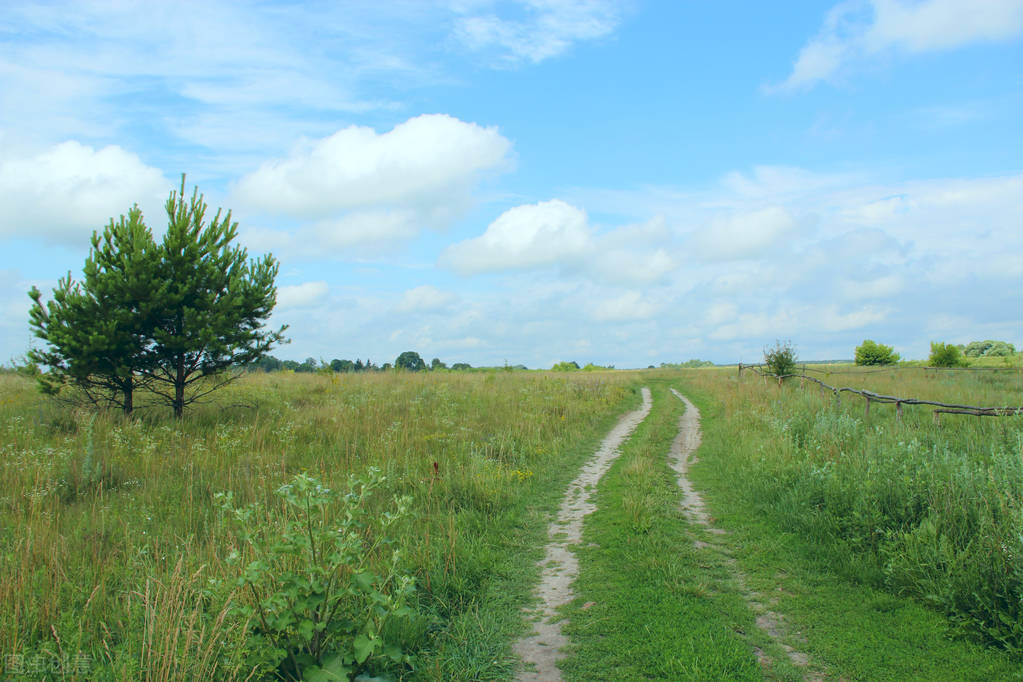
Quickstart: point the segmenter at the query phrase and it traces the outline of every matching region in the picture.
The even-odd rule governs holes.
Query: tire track
[[[678,485],[683,495],[682,505],[683,511],[690,523],[699,526],[712,535],[725,535],[726,531],[714,526],[702,498],[688,478],[689,467],[698,461],[696,451],[701,442],[700,413],[694,404],[672,387],[671,393],[684,403],[686,410],[679,422],[679,432],[673,443],[669,454],[671,467],[678,475]],[[779,645],[793,664],[804,670],[804,680],[824,679],[808,669],[810,661],[809,656],[783,641],[789,633],[782,615],[764,607],[762,595],[748,588],[746,578],[725,546],[697,541],[696,546],[702,549],[715,549],[722,554],[733,575],[743,597],[756,616],[756,626]],[[758,647],[753,647],[762,669],[770,669],[771,658]]]
[[[533,618],[533,632],[514,644],[513,649],[529,669],[520,672],[517,679],[524,682],[539,681],[557,681],[562,679],[557,663],[566,656],[564,649],[569,642],[562,631],[557,609],[573,599],[572,583],[578,574],[578,560],[569,547],[580,544],[584,517],[597,509],[590,499],[598,482],[618,456],[621,445],[650,412],[652,405],[651,391],[645,387],[641,389],[643,402],[640,408],[624,415],[604,439],[599,448],[568,487],[555,520],[548,527],[549,541],[545,548],[545,557],[539,564],[543,571],[536,594],[540,602],[536,607],[526,611]]]

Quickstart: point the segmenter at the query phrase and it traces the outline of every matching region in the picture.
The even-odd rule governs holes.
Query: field
[[[303,611],[331,574],[364,585],[338,601],[348,623],[335,632],[334,647],[354,647],[361,673],[401,679],[513,679],[519,666],[511,645],[528,630],[521,610],[532,603],[549,521],[566,488],[619,416],[640,404],[640,386],[652,387],[654,407],[595,490],[596,510],[585,522],[575,600],[564,609],[572,649],[561,670],[571,679],[789,679],[808,675],[852,679],[967,679],[1019,677],[1023,658],[1023,425],[1019,419],[944,415],[939,427],[926,408],[874,406],[866,416],[862,399],[835,397],[791,380],[783,386],[731,368],[677,371],[525,372],[248,375],[178,422],[155,411],[135,420],[75,410],[40,397],[30,381],[11,373],[0,375],[0,647],[8,675],[59,679],[235,679],[303,669],[301,659],[273,660],[267,632],[288,630],[291,643],[316,641],[325,619],[312,618],[303,640]],[[981,405],[1023,405],[1023,380],[1018,371],[934,373],[911,368],[870,373],[818,366],[823,381],[895,395]],[[667,454],[684,407],[667,389],[688,395],[702,411],[703,444],[690,474],[721,534],[714,536],[688,522]],[[358,545],[333,572],[315,572],[328,553],[316,540],[345,527]],[[352,477],[383,477],[372,494],[343,496]],[[267,622],[257,604],[280,604],[275,619],[295,614],[294,622]],[[766,609],[778,615],[785,628],[761,627]]]

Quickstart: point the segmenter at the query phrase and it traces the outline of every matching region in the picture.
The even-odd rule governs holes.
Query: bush
[[[284,529],[271,528],[257,506],[236,507],[231,492],[216,495],[220,506],[237,529],[239,549],[229,553],[228,563],[238,566],[240,574],[235,584],[246,593],[247,600],[234,603],[233,608],[240,620],[252,624],[249,663],[286,679],[344,680],[379,665],[382,658],[395,663],[410,663],[410,659],[388,635],[387,621],[407,618],[412,613],[406,603],[414,590],[414,579],[398,570],[403,556],[386,534],[392,525],[408,514],[409,498],[397,499],[395,512],[371,513],[366,506],[372,492],[386,481],[377,469],[371,467],[365,479],[350,478],[347,494],[324,487],[314,478],[301,473],[276,491],[285,504],[288,521]]]
[[[771,348],[764,347],[764,361],[769,371],[773,374],[779,376],[783,376],[793,374],[796,366],[796,352],[795,348],[790,341],[776,341],[775,347]]]
[[[562,361],[552,366],[551,371],[572,371],[580,369],[580,367],[577,362],[573,361]]]
[[[988,340],[983,341],[974,341],[966,345],[963,354],[967,357],[971,358],[978,357],[1009,357],[1015,354],[1015,348],[1013,344],[1004,341]]]
[[[855,349],[855,364],[861,366],[889,365],[896,364],[900,358],[899,354],[893,352],[893,347],[877,343],[872,340],[868,339]]]
[[[935,367],[965,367],[968,363],[963,357],[959,346],[952,344],[948,344],[941,342],[931,342],[931,352],[928,361],[929,365]]]

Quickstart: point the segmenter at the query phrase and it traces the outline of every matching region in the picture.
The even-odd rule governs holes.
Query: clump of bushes
[[[859,366],[876,366],[893,365],[897,363],[900,358],[899,354],[894,352],[893,347],[878,343],[869,339],[865,339],[862,344],[855,349],[855,364]]]
[[[964,367],[969,364],[964,357],[959,346],[940,342],[931,342],[930,346],[931,350],[928,362],[930,366],[937,367]]]
[[[962,352],[968,358],[991,357],[1011,357],[1017,352],[1013,344],[1004,341],[988,340],[982,341],[974,341],[966,345]]]

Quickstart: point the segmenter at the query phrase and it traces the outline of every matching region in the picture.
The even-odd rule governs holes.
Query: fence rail
[[[779,375],[765,371],[764,365],[745,365],[740,362],[738,370],[740,378],[744,370],[752,371],[765,378],[776,378],[780,386],[785,379],[798,378],[802,386],[808,381],[819,385],[822,391],[831,391],[839,401],[843,392],[861,396],[865,399],[865,415],[869,416],[871,403],[895,404],[897,420],[902,421],[902,405],[921,405],[934,407],[933,414],[935,423],[940,425],[940,414],[963,414],[979,416],[1023,416],[1023,407],[989,407],[946,403],[922,399],[890,396],[852,387],[834,387],[806,373]]]

